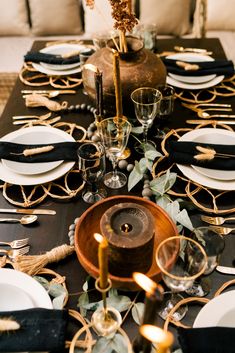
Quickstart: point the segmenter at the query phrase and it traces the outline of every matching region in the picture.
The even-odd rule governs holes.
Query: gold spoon
[[[20,218],[0,218],[0,222],[17,223],[22,223],[20,224],[24,225],[30,224],[36,221],[38,217],[35,215],[26,215]]]
[[[211,114],[204,112],[206,111],[198,111],[197,113],[200,118],[208,119],[216,117],[221,118],[235,118],[235,115],[221,114],[223,115],[217,114],[209,115]]]

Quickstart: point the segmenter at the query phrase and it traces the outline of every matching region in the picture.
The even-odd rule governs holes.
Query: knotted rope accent
[[[28,94],[25,99],[25,103],[27,107],[36,107],[43,106],[47,107],[50,111],[59,111],[68,107],[68,102],[64,101],[61,103],[54,101],[46,97],[39,94]]]

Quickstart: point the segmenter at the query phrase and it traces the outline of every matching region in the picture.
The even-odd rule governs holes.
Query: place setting
[[[214,86],[220,83],[227,76],[232,76],[234,72],[234,67],[232,61],[226,60],[218,60],[211,57],[202,53],[188,52],[184,52],[172,54],[167,56],[162,59],[167,69],[168,74],[167,77],[167,83],[175,87],[184,89],[189,90],[195,90],[206,89]]]
[[[78,44],[74,44],[65,43],[61,44],[57,44],[46,47],[37,52],[32,51],[27,53],[24,57],[25,62],[32,62],[32,66],[39,72],[43,73],[47,75],[62,76],[75,74],[81,72],[81,61],[80,54],[91,55],[94,51],[94,50],[84,45]]]

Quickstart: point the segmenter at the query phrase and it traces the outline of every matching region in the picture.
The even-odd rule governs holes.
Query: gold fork
[[[29,238],[23,238],[25,239],[20,239],[14,240],[10,242],[6,242],[2,241],[1,240],[0,245],[9,246],[13,249],[17,249],[23,247],[28,244]]]
[[[221,225],[225,223],[226,221],[235,220],[235,217],[227,217],[229,218],[218,217],[202,216],[201,217],[201,218],[203,221],[213,225]]]
[[[221,235],[225,235],[224,236],[229,234],[234,231],[235,231],[235,228],[231,228],[216,226],[212,226],[212,225],[208,227],[211,229],[212,229],[216,232]]]
[[[0,253],[5,253],[9,258],[14,260],[17,256],[23,255],[29,252],[30,246],[25,246],[25,247],[18,249],[9,249],[11,250],[0,249]]]

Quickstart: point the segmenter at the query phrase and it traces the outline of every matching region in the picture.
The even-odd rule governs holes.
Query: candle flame
[[[153,293],[157,288],[157,284],[148,277],[142,273],[134,272],[133,275],[133,277],[137,284],[144,290],[149,293]]]
[[[96,65],[90,64],[85,64],[84,67],[85,68],[92,71],[96,73],[99,73],[99,71],[98,67],[94,66]]]
[[[97,242],[100,243],[104,240],[104,238],[101,234],[97,233],[94,233],[94,237]]]
[[[140,333],[151,342],[156,343],[166,348],[171,346],[173,343],[174,338],[173,337],[172,333],[168,332],[170,331],[165,331],[162,329],[156,326],[150,325],[142,325],[140,328]]]

